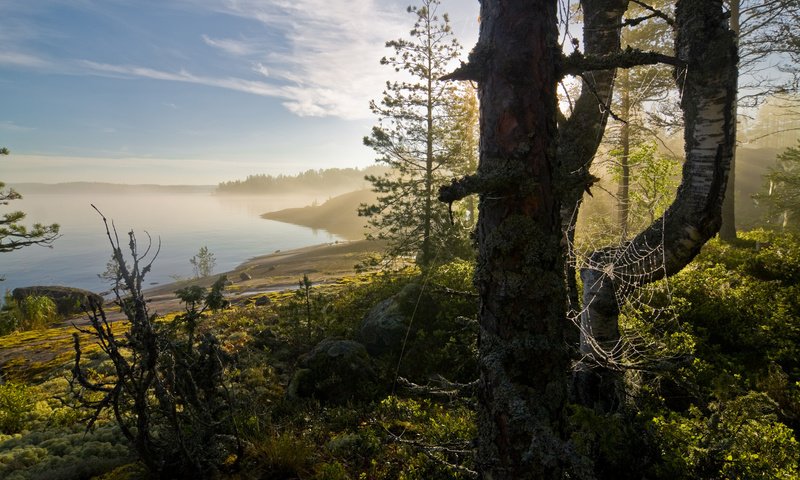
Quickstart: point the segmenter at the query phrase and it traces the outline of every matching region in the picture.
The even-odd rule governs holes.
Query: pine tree
[[[437,14],[439,0],[422,0],[420,7],[408,7],[408,12],[416,16],[410,38],[389,41],[385,45],[394,52],[381,60],[381,64],[392,67],[405,80],[387,81],[381,102],[371,101],[370,108],[380,119],[369,136],[364,138],[364,144],[374,149],[379,156],[376,161],[390,167],[392,171],[382,176],[367,176],[378,196],[378,204],[361,206],[358,213],[369,218],[369,223],[378,230],[378,238],[389,239],[391,255],[415,255],[419,264],[423,266],[465,253],[465,229],[451,221],[447,206],[437,202],[438,186],[449,181],[452,176],[454,155],[448,127],[451,122],[447,114],[453,112],[453,104],[457,99],[454,85],[440,80],[449,70],[462,49],[451,31],[447,14]]]

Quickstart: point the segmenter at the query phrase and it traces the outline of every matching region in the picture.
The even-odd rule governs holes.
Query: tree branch
[[[439,80],[446,81],[458,80],[465,81],[480,81],[481,75],[481,69],[474,62],[467,63],[461,62],[461,65],[452,72],[439,78]]]
[[[675,20],[671,17],[665,13],[639,0],[629,0],[633,3],[639,6],[648,11],[652,12],[653,16],[663,19],[667,24],[674,27],[675,25]]]
[[[656,52],[644,51],[629,47],[621,52],[600,56],[584,55],[579,52],[575,52],[564,58],[561,75],[578,75],[584,72],[599,70],[609,70],[617,68],[629,68],[642,65],[652,65],[661,63],[679,67],[685,65],[678,58]]]

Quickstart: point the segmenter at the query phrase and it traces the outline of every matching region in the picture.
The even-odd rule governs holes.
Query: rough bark
[[[481,376],[478,397],[478,419],[479,439],[477,463],[482,478],[493,480],[563,478],[569,462],[564,422],[567,391],[568,356],[564,341],[565,317],[565,290],[563,278],[564,266],[557,185],[560,172],[556,154],[556,90],[560,52],[557,37],[556,0],[483,0],[481,12],[480,38],[475,50],[484,52],[480,94],[481,126],[479,183],[493,186],[492,192],[482,191],[477,229],[478,253],[476,283],[481,299],[479,318],[480,323],[479,354]]]
[[[584,192],[591,181],[589,169],[598,147],[603,137],[608,117],[608,107],[611,103],[615,69],[592,71],[584,75],[581,92],[568,119],[561,122],[559,132],[558,157],[561,163],[566,186],[562,203],[561,214],[567,240],[570,245],[574,244],[574,229]],[[584,15],[583,43],[586,55],[605,56],[620,51],[620,34],[623,15],[628,5],[628,0],[582,0],[581,4]],[[578,291],[574,259],[569,259],[567,271],[569,309],[579,311]],[[573,345],[577,342],[578,333],[576,328],[570,335]]]
[[[589,266],[581,271],[584,288],[583,296],[585,308],[582,318],[582,353],[604,365],[592,379],[584,378],[579,396],[588,404],[593,398],[596,406],[607,411],[619,405],[620,379],[608,366],[621,358],[602,358],[598,350],[610,351],[619,342],[617,296],[623,297],[637,287],[677,273],[693,259],[707,240],[714,236],[720,228],[722,202],[726,187],[735,140],[735,106],[737,82],[737,56],[733,33],[728,27],[721,0],[679,0],[676,9],[676,56],[688,66],[676,70],[676,82],[681,91],[685,125],[685,161],[681,184],[674,202],[663,216],[629,242],[621,246],[598,251],[590,256]]]

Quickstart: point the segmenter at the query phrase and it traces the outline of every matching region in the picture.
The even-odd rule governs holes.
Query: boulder
[[[302,398],[314,398],[325,403],[342,404],[352,400],[372,398],[379,389],[378,380],[372,361],[363,345],[351,340],[329,338],[322,341],[301,359],[300,367],[295,373],[289,385],[287,393],[291,396]]]
[[[245,272],[242,272],[240,275],[240,280],[243,281],[247,281],[252,279],[252,277],[249,273]]]
[[[360,339],[370,355],[379,356],[399,349],[404,338],[408,327],[405,317],[400,310],[400,306],[395,298],[391,297],[380,302],[369,311],[362,321],[359,332]]]
[[[396,353],[401,350],[403,341],[407,338],[412,339],[415,331],[409,331],[409,326],[412,325],[411,318],[415,312],[419,315],[430,310],[430,296],[421,292],[422,288],[417,284],[412,283],[406,286],[395,295],[375,305],[367,314],[361,322],[359,333],[359,339],[365,346],[370,355],[379,356],[389,353]],[[418,318],[413,324],[418,328],[426,323]]]
[[[12,292],[12,297],[15,301],[20,302],[25,298],[31,296],[44,296],[50,298],[55,304],[59,315],[68,316],[84,313],[84,309],[89,307],[91,300],[98,305],[103,305],[103,298],[99,295],[90,291],[71,287],[59,286],[32,286],[15,288]]]
[[[268,305],[272,302],[271,301],[269,297],[265,295],[261,296],[260,296],[255,299],[254,304],[256,306],[264,306]]]

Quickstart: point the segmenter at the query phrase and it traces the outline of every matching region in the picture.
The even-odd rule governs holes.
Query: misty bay
[[[328,232],[259,218],[263,213],[326,200],[306,195],[227,196],[213,195],[210,188],[133,188],[129,186],[120,186],[116,189],[95,191],[91,188],[61,192],[54,189],[18,189],[25,197],[5,207],[3,211],[22,210],[27,214],[26,226],[35,222],[60,224],[62,235],[51,248],[33,246],[0,255],[0,276],[5,277],[0,286],[4,290],[33,285],[65,285],[101,292],[108,290],[108,284],[97,276],[105,270],[111,251],[102,220],[90,205],[95,205],[114,225],[126,250],[129,230],[134,230],[142,252],[146,248],[149,234],[155,247],[160,239],[161,249],[146,280],[149,285],[169,283],[176,277],[190,277],[193,273],[189,260],[203,246],[207,246],[216,259],[215,272],[227,271],[250,258],[283,250],[342,240]]]

